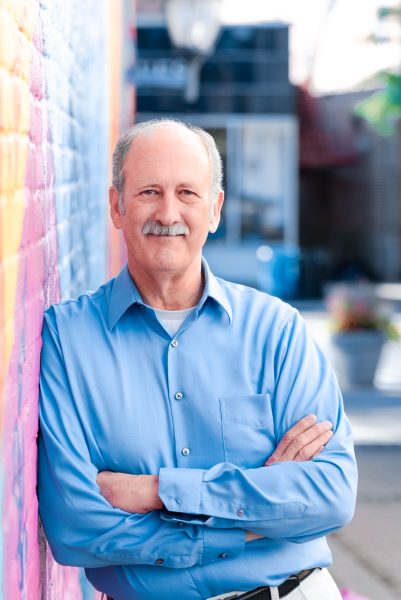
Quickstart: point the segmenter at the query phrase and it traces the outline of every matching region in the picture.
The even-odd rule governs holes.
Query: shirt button
[[[160,558],[156,560],[155,563],[156,564],[160,565],[164,563],[164,560]]]
[[[184,456],[188,456],[190,453],[190,449],[185,447],[181,450],[181,454]]]
[[[219,557],[220,558],[224,559],[229,557],[231,555],[228,553],[224,552],[220,554]]]
[[[177,392],[175,395],[175,399],[178,400],[182,400],[183,396],[184,395],[180,392]]]
[[[237,510],[237,514],[239,517],[243,517],[244,515],[244,510],[241,508],[240,508]]]
[[[171,346],[175,348],[179,345],[179,342],[175,339],[174,338],[171,342]]]

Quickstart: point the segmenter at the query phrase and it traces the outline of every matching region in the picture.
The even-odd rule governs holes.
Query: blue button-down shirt
[[[344,413],[341,395],[332,369],[307,332],[298,311],[279,300],[252,289],[215,278],[204,261],[205,290],[196,308],[172,339],[149,306],[144,305],[126,266],[117,277],[93,292],[49,308],[44,318],[41,378],[39,454],[39,501],[42,524],[57,562],[85,567],[87,576],[94,586],[117,600],[197,600],[233,590],[248,590],[259,585],[276,585],[302,569],[330,564],[332,558],[324,536],[351,519],[355,502],[356,470],[349,423]],[[111,506],[101,494],[95,478],[101,470],[140,474],[159,474],[159,494],[166,508],[146,514],[132,514]],[[310,462],[288,462],[262,466],[286,431],[309,412],[333,422],[334,435],[321,454]],[[245,529],[263,534],[265,538],[245,543]]]

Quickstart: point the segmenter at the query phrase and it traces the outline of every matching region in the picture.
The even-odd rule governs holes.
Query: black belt
[[[315,571],[315,569],[302,570],[297,574],[291,576],[279,586],[278,585],[279,598],[285,597],[298,587],[302,581]],[[255,600],[271,600],[270,587],[260,587],[240,595],[235,595],[227,597],[226,600],[246,600],[250,599]],[[113,600],[111,597],[107,596],[107,600]]]
[[[299,586],[302,581],[306,579],[309,575],[313,573],[315,569],[308,569],[299,572],[298,574],[291,576],[278,587],[279,598],[282,598],[288,595]],[[235,595],[227,597],[226,600],[246,600],[250,599],[255,600],[271,600],[270,587],[263,586],[265,587],[260,587],[240,595]]]

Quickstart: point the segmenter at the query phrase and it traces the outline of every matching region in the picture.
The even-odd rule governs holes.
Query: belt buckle
[[[314,568],[305,571],[301,571],[297,574],[290,575],[278,588],[280,598],[283,598],[287,596],[298,587],[299,587],[303,579],[307,577],[314,572]],[[263,586],[240,594],[236,594],[228,596],[223,600],[233,600],[240,599],[244,598],[244,600],[249,599],[258,597],[262,593],[268,591],[270,592],[270,586]],[[305,574],[306,572],[306,577],[299,577],[299,575]]]
[[[288,577],[286,581],[279,587],[280,598],[283,598],[289,595],[293,591],[300,586],[303,580],[313,573],[315,569],[309,569],[305,577],[300,577],[298,576],[306,572],[301,570],[298,574],[294,574]],[[283,594],[280,593],[280,587]]]
[[[293,592],[294,590],[298,588],[300,584],[300,580],[297,574],[295,574],[290,576],[278,587],[279,597],[279,598],[283,598],[287,596]]]

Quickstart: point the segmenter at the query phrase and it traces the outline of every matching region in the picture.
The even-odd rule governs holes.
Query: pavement
[[[401,600],[401,592],[401,447],[386,445],[380,446],[370,446],[356,445],[356,453],[360,478],[357,505],[355,516],[351,524],[329,537],[328,541],[333,553],[334,560],[331,572],[340,588],[348,588],[370,600]]]
[[[349,589],[362,598],[370,600],[401,600],[401,341],[393,341],[386,344],[377,370],[373,387],[343,389],[344,403],[353,428],[359,472],[359,487],[356,512],[351,524],[327,538],[333,553],[334,563],[330,570],[340,588]],[[304,318],[311,333],[330,359],[330,341],[328,317],[321,302],[293,302]],[[396,308],[395,321],[401,326],[401,301]]]

